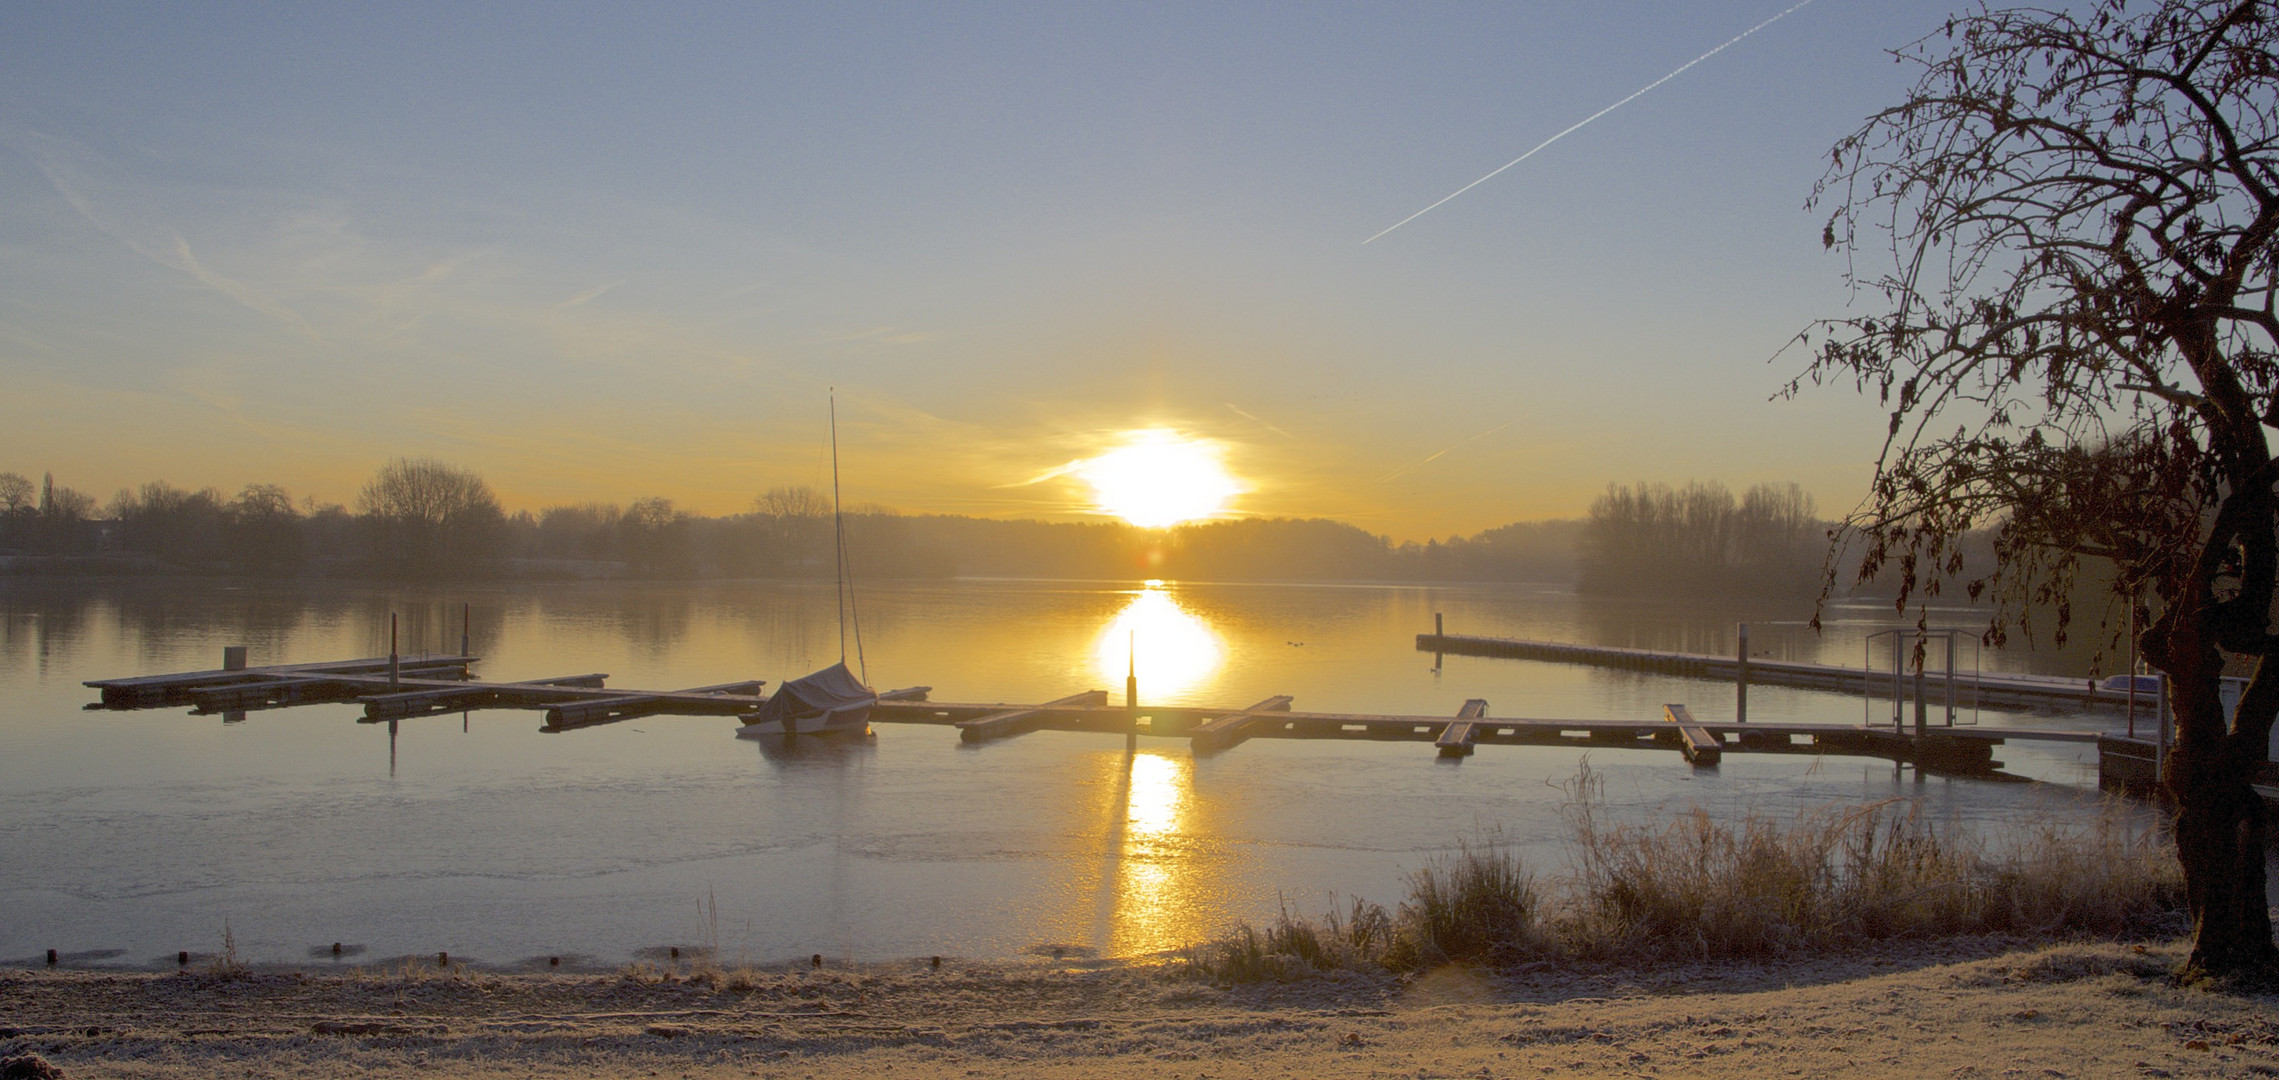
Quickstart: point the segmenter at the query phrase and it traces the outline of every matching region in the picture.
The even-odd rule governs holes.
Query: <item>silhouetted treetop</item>
[[[2084,557],[2112,560],[2121,597],[2141,597],[2142,651],[2171,678],[2181,741],[2167,782],[2180,801],[2178,840],[2200,925],[2192,963],[2212,969],[2279,965],[2264,897],[2262,809],[2246,784],[2279,710],[2279,642],[2270,617],[2279,565],[2279,508],[2268,428],[2279,427],[2279,315],[2273,308],[2279,273],[2279,25],[2259,0],[2104,1],[2082,12],[1984,9],[1958,18],[1897,54],[1919,72],[1907,97],[1837,144],[1813,199],[1834,204],[1822,239],[1851,258],[1848,280],[1875,302],[1873,313],[1819,323],[1803,336],[1815,355],[1794,384],[1849,381],[1890,406],[1888,436],[1868,498],[1845,524],[1864,544],[1863,577],[1895,571],[1902,606],[1934,594],[1963,566],[1958,541],[1974,527],[1994,528],[1995,565],[1963,583],[2000,601],[1987,635],[1996,642],[2037,602],[2053,601],[2060,634],[2071,613],[2061,602]],[[2263,658],[2234,718],[2225,717],[2217,686],[2225,651]]]

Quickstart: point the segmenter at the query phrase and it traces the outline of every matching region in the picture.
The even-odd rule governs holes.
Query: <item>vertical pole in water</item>
[[[1954,634],[1951,630],[1946,637],[1946,726],[1951,727],[1955,725],[1957,712],[1956,693],[1956,675],[1955,668],[1957,652]]]
[[[463,622],[460,657],[471,656],[470,639],[471,633],[471,604],[463,603]]]
[[[1137,743],[1136,736],[1137,713],[1136,668],[1136,630],[1128,631],[1128,664],[1126,688],[1127,726],[1127,751],[1135,751]]]
[[[2130,658],[2127,697],[2127,734],[2131,739],[2135,738],[2137,686],[2136,681],[2140,663],[2137,652],[2137,639],[2134,628],[2136,599],[2132,594],[2129,612],[2128,629],[2130,648]]]
[[[223,669],[227,671],[237,671],[247,669],[247,646],[224,646]]]
[[[2167,677],[2163,674],[2157,677],[2155,701],[2156,749],[2156,782],[2165,780],[2165,763],[2169,743],[2168,692]]]
[[[400,686],[400,665],[397,632],[397,615],[391,611],[390,623],[389,682],[392,689]]]
[[[1925,680],[1925,669],[1927,657],[1927,640],[1918,633],[1917,644],[1916,669],[1914,675],[1914,718],[1915,735],[1919,739],[1926,734],[1927,724],[1927,710]]]
[[[1892,631],[1892,674],[1893,684],[1892,722],[1895,732],[1901,728],[1903,719],[1904,695],[1902,649],[1902,632],[1896,629]]]
[[[1738,624],[1738,659],[1736,677],[1737,704],[1736,709],[1736,723],[1747,723],[1749,667],[1749,626],[1746,622]]]
[[[1445,633],[1444,628],[1443,614],[1435,611],[1435,630],[1436,646],[1444,646]],[[1443,653],[1436,647],[1434,670],[1439,671],[1443,664]]]

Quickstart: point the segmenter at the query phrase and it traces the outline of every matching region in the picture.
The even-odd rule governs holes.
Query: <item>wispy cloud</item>
[[[568,309],[584,305],[626,283],[625,278],[621,280],[600,285],[580,292],[557,305],[561,309]]]
[[[811,339],[812,344],[827,345],[869,342],[898,345],[915,344],[934,340],[938,335],[929,332],[905,330],[898,326],[886,325],[849,332],[824,332]]]
[[[0,130],[0,142],[24,155],[76,213],[99,230],[158,265],[183,273],[250,309],[283,322],[314,341],[323,341],[313,326],[295,310],[250,286],[213,270],[199,260],[182,234],[163,225],[135,229],[87,193],[94,185],[74,159],[93,156],[81,146],[34,131],[11,126]]]

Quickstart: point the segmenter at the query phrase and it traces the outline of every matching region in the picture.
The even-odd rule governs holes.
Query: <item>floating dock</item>
[[[752,680],[674,691],[633,691],[605,688],[606,672],[507,682],[473,680],[469,670],[480,658],[469,655],[371,658],[338,662],[242,667],[243,651],[229,650],[223,669],[85,682],[102,695],[89,709],[115,710],[188,705],[194,714],[228,714],[301,705],[356,702],[365,708],[360,722],[376,723],[483,708],[543,709],[547,716],[542,731],[560,731],[661,714],[736,716],[759,709],[763,680]]]
[[[2009,727],[1914,727],[1701,720],[1683,703],[1669,704],[1655,720],[1491,717],[1487,700],[1471,699],[1452,715],[1353,714],[1293,710],[1291,696],[1277,695],[1240,709],[1110,704],[1106,691],[1087,691],[1040,704],[932,702],[925,686],[882,692],[870,715],[873,722],[931,724],[954,728],[964,745],[981,746],[1038,731],[1071,731],[1186,740],[1197,756],[1223,752],[1251,739],[1336,739],[1429,743],[1443,760],[1461,761],[1482,744],[1676,750],[1697,769],[1715,767],[1726,753],[1836,754],[1885,758],[1946,774],[1988,774],[2002,768],[1993,751],[2010,740],[2094,744],[2132,779],[2141,771],[2139,746],[2092,731]],[[88,709],[136,709],[186,705],[200,715],[324,703],[360,703],[364,722],[385,722],[474,709],[510,708],[543,711],[542,731],[558,732],[656,715],[741,717],[762,705],[760,679],[667,691],[607,688],[603,672],[498,682],[473,678],[474,656],[385,657],[322,663],[245,667],[243,650],[232,648],[222,669],[88,682],[102,697]]]
[[[1455,715],[1427,716],[1293,711],[1290,697],[1278,696],[1237,711],[1194,706],[1130,706],[1105,704],[1105,692],[1095,691],[1043,704],[881,701],[870,714],[873,722],[932,724],[956,728],[966,744],[993,742],[1037,731],[1085,732],[1187,740],[1196,756],[1221,752],[1250,739],[1339,739],[1433,744],[1443,757],[1460,759],[1480,744],[1677,750],[1698,767],[1713,767],[1725,752],[1856,755],[1885,758],[1948,774],[1990,773],[2002,768],[1993,750],[2009,740],[2096,744],[2098,731],[1992,727],[1932,727],[1920,734],[1884,726],[1701,721],[1682,704],[1667,706],[1661,719],[1581,719],[1490,717],[1486,701],[1471,700]],[[1001,722],[1017,716],[1017,726]]]
[[[1719,656],[1427,632],[1416,637],[1416,650],[1438,654],[1572,663],[1729,682],[1736,682],[1744,672],[1738,656]],[[2126,709],[2131,698],[2126,689],[2107,689],[2090,680],[2005,673],[1958,674],[1955,682],[1956,706],[2011,710],[2048,709]],[[1749,685],[1794,687],[1859,694],[1868,689],[1885,694],[1893,680],[1892,672],[1753,657],[1745,665]],[[1944,672],[1932,671],[1928,677],[1934,692],[1944,695]],[[2149,694],[2137,695],[2138,709],[2152,708]]]

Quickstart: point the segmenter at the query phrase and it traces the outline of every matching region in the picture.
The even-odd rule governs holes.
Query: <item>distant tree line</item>
[[[106,505],[53,483],[0,472],[0,555],[72,557],[18,561],[18,570],[125,570],[383,578],[830,578],[834,572],[830,499],[812,488],[785,485],[761,492],[744,513],[695,515],[661,495],[620,504],[590,502],[508,513],[479,474],[431,459],[403,458],[384,463],[348,506],[296,499],[276,484],[249,484],[234,494],[153,482],[118,492]],[[1810,499],[1793,485],[1755,487],[1738,500],[1715,485],[1611,487],[1585,519],[1516,523],[1470,535],[1398,543],[1348,524],[1318,519],[1241,519],[1148,530],[1117,523],[1057,523],[898,513],[875,506],[852,507],[845,516],[849,555],[855,574],[871,579],[973,576],[1218,580],[1525,581],[1574,584],[1599,592],[1657,591],[1687,595],[1747,590],[1795,593],[1815,584],[1824,539]]]
[[[1753,486],[1738,499],[1721,484],[1693,482],[1681,487],[1641,483],[1629,487],[1611,486],[1593,504],[1582,528],[1578,553],[1578,591],[1600,595],[1753,596],[1808,594],[1818,587],[1828,547],[1827,524],[1818,518],[1813,499],[1795,484]]]

